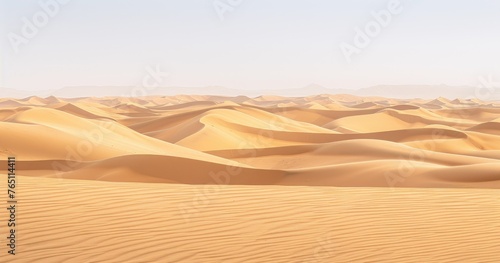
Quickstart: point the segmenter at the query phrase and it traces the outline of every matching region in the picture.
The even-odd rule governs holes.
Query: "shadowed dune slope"
[[[200,95],[156,96],[133,98],[112,97],[67,99],[52,97],[45,98],[31,97],[22,100],[4,99],[0,100],[0,162],[4,163],[8,155],[18,157],[20,175],[114,181],[179,183],[196,184],[218,184],[210,174],[225,175],[233,168],[230,180],[223,179],[224,184],[336,186],[500,188],[499,162],[500,158],[500,108],[498,103],[459,99],[406,100],[321,94],[307,97],[262,96],[255,98]],[[0,167],[0,172],[7,168]]]

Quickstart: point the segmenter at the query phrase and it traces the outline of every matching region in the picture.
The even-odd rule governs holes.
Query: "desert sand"
[[[7,99],[0,101],[0,135],[3,139],[0,145],[0,166],[4,165],[7,156],[18,156],[19,175],[125,182],[152,182],[202,184],[219,183],[235,185],[285,185],[318,186],[500,188],[500,104],[470,100],[449,100],[442,98],[431,100],[400,100],[371,97],[366,98],[349,95],[321,95],[308,97],[290,98],[276,96],[246,97],[195,96],[181,95],[172,97],[119,98],[87,98],[71,99],[31,97],[19,100]]]
[[[247,186],[221,185],[209,189],[198,185],[126,183],[47,178],[19,177],[19,222],[18,255],[9,257],[1,250],[3,262],[247,262],[416,262],[500,262],[500,232],[500,196],[498,190],[484,189],[390,188],[358,188],[283,186]],[[0,183],[0,192],[5,192],[5,185]],[[2,219],[6,213],[2,210]]]
[[[19,226],[18,253],[13,259],[2,253],[1,262],[149,262],[500,262],[500,227],[500,103],[465,99],[402,100],[348,95],[322,95],[292,98],[276,96],[240,97],[181,95],[173,96],[81,98],[31,97],[23,99],[0,98],[0,175],[7,175],[7,156],[17,156]],[[6,184],[0,184],[0,192],[6,192]],[[2,218],[8,214],[2,209]]]

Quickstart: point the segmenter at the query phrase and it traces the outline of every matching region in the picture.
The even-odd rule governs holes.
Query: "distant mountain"
[[[276,95],[292,97],[300,97],[321,94],[348,94],[366,97],[374,96],[403,99],[412,99],[416,98],[431,99],[442,97],[452,100],[458,98],[463,99],[476,97],[476,88],[469,86],[425,85],[381,85],[364,88],[358,90],[346,89],[330,89],[317,84],[311,84],[305,87],[294,89],[246,90],[232,89],[219,86],[195,87],[161,87],[153,88],[126,86],[77,86],[67,87],[57,90],[27,91],[22,91],[5,88],[0,88],[0,97],[23,98],[31,96],[47,97],[52,96],[63,98],[92,97],[120,96],[125,97],[134,97],[158,95],[162,96],[187,95],[206,95],[229,96],[233,97],[242,95],[251,97],[255,97],[263,95]],[[500,100],[500,94],[491,94],[491,96],[478,98],[485,100]]]
[[[392,98],[400,98],[409,99],[413,98],[432,99],[442,97],[450,99],[461,98],[473,98],[475,95],[475,88],[470,86],[459,86],[437,85],[379,85],[361,89],[356,91],[354,95],[363,96],[378,96]]]

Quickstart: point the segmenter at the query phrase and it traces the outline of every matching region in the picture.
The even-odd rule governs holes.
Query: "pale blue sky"
[[[73,0],[62,7],[34,37],[19,46],[16,54],[9,40],[9,32],[22,37],[23,17],[32,20],[36,12],[44,12],[38,0],[0,0],[1,86],[23,90],[56,89],[66,86],[91,85],[131,86],[139,84],[145,74],[148,65],[158,65],[170,74],[163,86],[198,86],[217,85],[240,89],[273,89],[298,88],[314,83],[333,88],[360,88],[381,84],[427,84],[476,85],[478,76],[490,74],[500,77],[500,1],[488,0],[463,1],[401,0],[402,12],[392,16],[391,22],[358,54],[353,55],[351,63],[347,62],[339,46],[343,42],[352,44],[356,27],[362,28],[373,19],[371,12],[387,9],[389,1],[369,0],[340,1],[328,0],[244,0],[231,11],[224,13],[224,20],[220,19],[213,5],[214,0],[128,0]]]

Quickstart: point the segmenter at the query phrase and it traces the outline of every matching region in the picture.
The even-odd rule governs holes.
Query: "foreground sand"
[[[69,99],[32,97],[20,100],[0,99],[0,172],[5,169],[6,156],[18,156],[18,174],[30,176],[114,181],[204,184],[334,186],[500,188],[500,103],[474,100],[449,100],[442,98],[431,100],[398,100],[383,98],[364,98],[347,95],[321,95],[299,98],[268,96],[253,98],[243,97],[191,96],[182,95],[170,97],[118,98],[87,98]]]
[[[380,188],[354,188],[285,186],[217,186],[209,189],[195,185],[125,183],[46,178],[19,177],[19,224],[18,255],[14,257],[1,256],[2,262],[419,262],[500,262],[500,191],[484,189]],[[0,192],[5,193],[5,185],[0,183]],[[2,208],[1,217],[5,219],[6,212]]]

